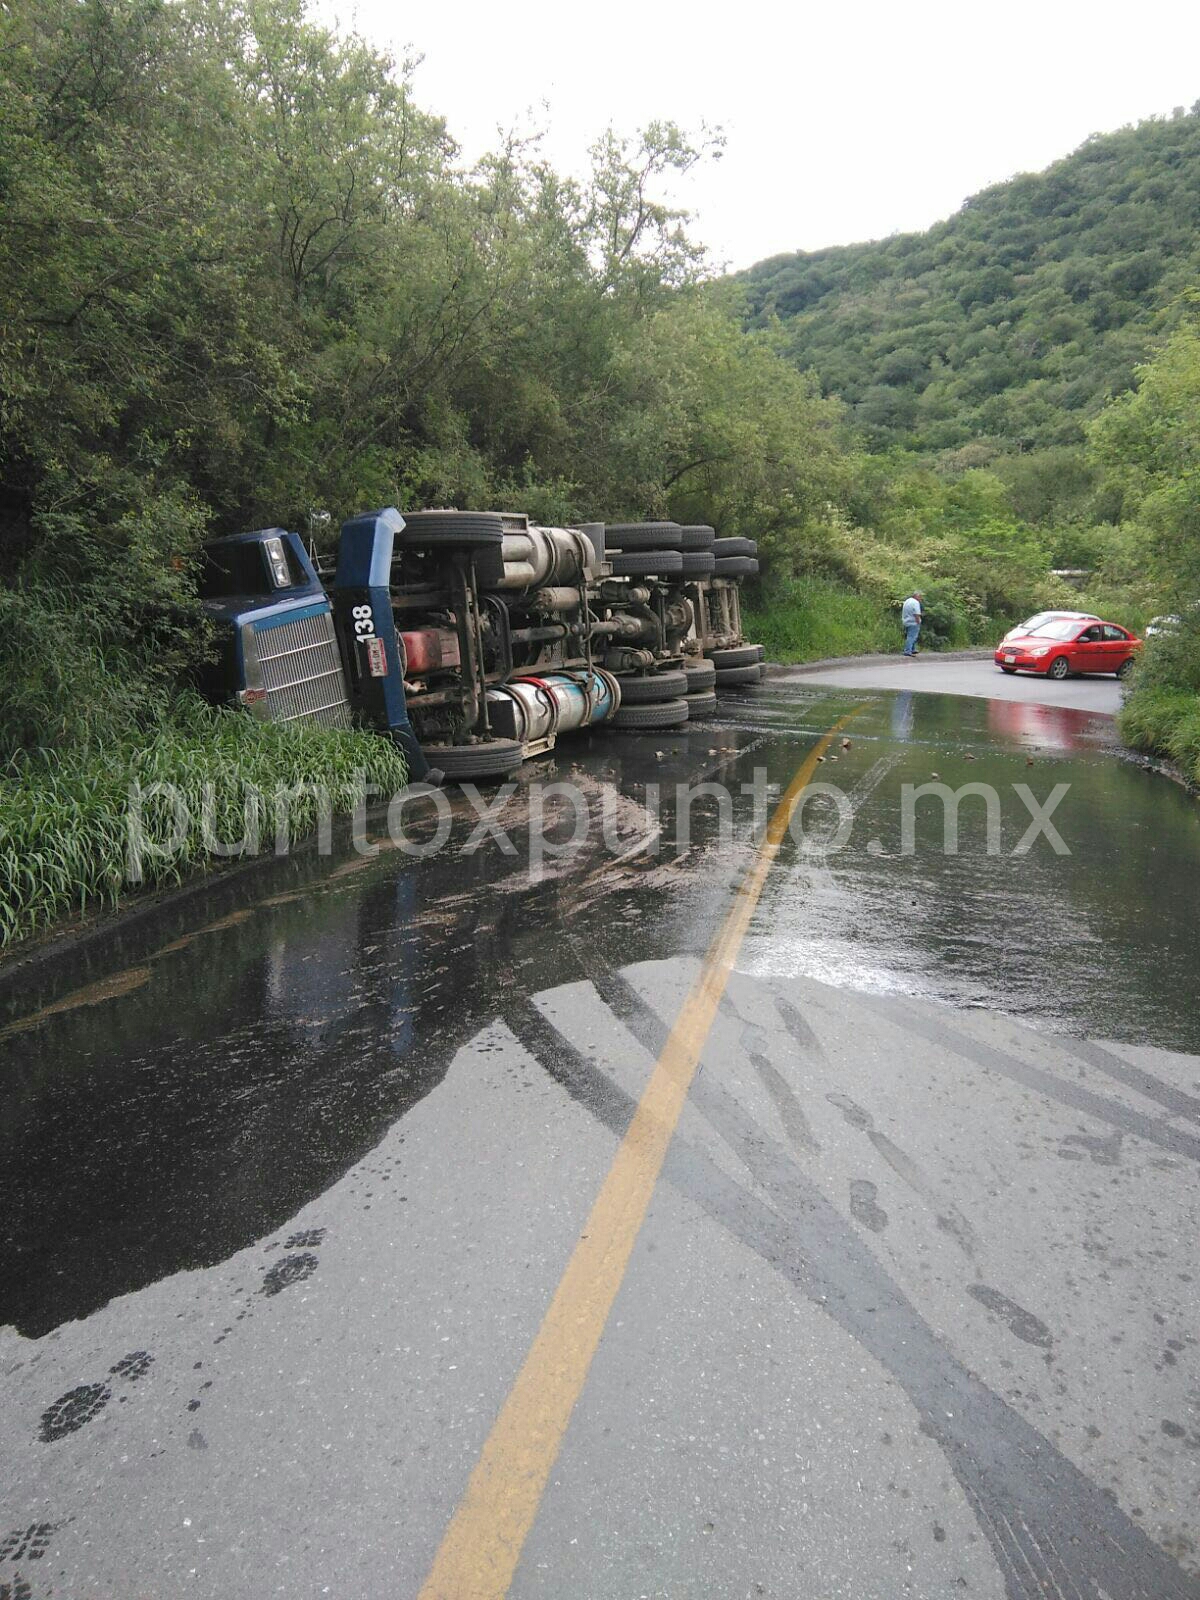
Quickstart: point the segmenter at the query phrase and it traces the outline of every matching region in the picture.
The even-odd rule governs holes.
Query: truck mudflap
[[[357,722],[387,732],[405,753],[410,779],[417,783],[429,777],[430,767],[410,723],[405,696],[403,669],[390,595],[390,574],[395,537],[405,525],[397,509],[391,507],[357,515],[342,524],[336,569],[331,594],[346,667],[351,702]]]

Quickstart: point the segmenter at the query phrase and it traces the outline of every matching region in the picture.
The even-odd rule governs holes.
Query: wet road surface
[[[3,1243],[0,1265],[0,1598],[187,1595],[633,1597],[1200,1596],[1200,1331],[1197,1307],[1200,1117],[1199,811],[1180,790],[1115,757],[1110,722],[1086,709],[839,689],[799,679],[771,682],[681,734],[596,736],[528,769],[500,811],[513,854],[494,838],[463,854],[478,818],[458,796],[445,849],[426,858],[301,855],[225,882],[0,989]],[[527,823],[541,782],[572,781],[590,806],[588,841],[530,875]],[[963,799],[957,854],[948,854],[936,795],[916,805],[906,854],[902,785],[990,785],[998,812],[989,854],[984,796]],[[753,829],[755,769],[780,807],[798,770],[811,781],[793,800],[804,826],[766,846]],[[716,791],[693,803],[686,846],[674,786],[704,778],[732,789],[732,835],[723,838]],[[1028,833],[1040,806],[1067,853]],[[593,823],[613,795],[611,848]]]
[[[956,655],[946,658],[922,652],[910,660],[899,654],[857,659],[851,662],[792,668],[772,668],[776,684],[794,683],[812,688],[827,686],[948,694],[1057,706],[1113,716],[1120,706],[1122,688],[1113,675],[1087,675],[1056,683],[1041,675],[1005,673],[996,665],[990,654],[973,658]]]

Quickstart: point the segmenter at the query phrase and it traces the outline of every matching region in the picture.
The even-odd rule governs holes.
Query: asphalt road
[[[774,669],[778,682],[799,682],[849,688],[877,689],[958,695],[1064,707],[1113,716],[1121,703],[1121,687],[1113,675],[1082,676],[1056,683],[1041,675],[1004,673],[990,658],[941,657],[923,652],[908,660],[901,655],[860,658],[853,663],[791,669]]]
[[[1196,1244],[1200,1219],[1200,950],[1194,937],[1200,822],[1187,796],[1119,759],[1080,682],[1074,708],[830,687],[809,677],[769,683],[680,734],[594,736],[525,771],[512,794],[488,797],[504,834],[466,849],[479,817],[459,794],[439,852],[295,857],[236,879],[1,986],[0,1595],[5,1600],[173,1600],[177,1596],[571,1600],[954,1597],[1167,1600],[1200,1595],[1200,1371]],[[578,850],[532,863],[528,824],[552,779],[578,788],[589,828]],[[938,804],[922,801],[905,850],[903,784],[994,789],[999,826],[988,838],[985,796],[964,799],[957,852],[948,854]],[[675,785],[704,779],[732,793],[728,830],[719,788],[696,799],[686,840]],[[578,830],[564,801],[550,842]],[[771,788],[755,827],[754,769]]]

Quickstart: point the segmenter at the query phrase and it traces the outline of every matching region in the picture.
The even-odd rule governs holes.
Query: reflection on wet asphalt
[[[1200,1121],[1199,810],[1183,793],[1114,756],[1108,719],[1069,709],[914,694],[845,693],[771,683],[681,734],[595,736],[527,769],[503,816],[518,851],[461,850],[477,819],[459,796],[450,847],[429,859],[302,856],[229,879],[83,949],[69,966],[29,966],[0,987],[0,1081],[4,1107],[0,1432],[9,1469],[0,1497],[0,1596],[415,1594],[553,1291],[670,1024],[746,863],[753,772],[783,790],[819,732],[863,706],[818,770],[829,791],[806,802],[807,849],[786,843],[751,926],[657,1192],[511,1591],[516,1596],[854,1595],[1197,1595],[1200,1391],[1195,1252]],[[530,882],[525,831],[531,781],[573,778],[598,816],[605,790],[619,794],[620,861],[599,838]],[[922,801],[911,853],[903,853],[902,784],[992,785],[1000,811],[989,855],[982,797],[963,800],[958,854],[943,855],[941,817]],[[732,789],[738,843],[721,845],[714,797],[692,806],[690,846],[677,852],[673,785],[706,777]],[[1067,854],[1040,839],[1016,855],[1036,804],[1068,783],[1053,817]],[[658,853],[644,806],[656,784],[664,800]]]

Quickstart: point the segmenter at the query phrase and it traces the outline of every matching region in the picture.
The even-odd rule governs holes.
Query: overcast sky
[[[533,0],[459,0],[407,9],[388,0],[317,0],[319,14],[348,23],[393,53],[423,55],[414,83],[420,104],[443,115],[470,159],[494,143],[496,127],[545,130],[544,151],[562,171],[585,171],[587,148],[608,123],[630,133],[654,118],[722,126],[728,143],[722,159],[693,173],[676,198],[696,214],[695,232],[721,261],[738,268],[778,252],[856,241],[927,226],[954,211],[969,194],[1020,171],[1039,170],[1090,135],[1200,100],[1200,5],[1194,0],[1143,0],[1116,8],[1105,0],[1012,0],[1001,6],[975,0],[864,0],[858,4],[666,5],[657,0],[611,0],[589,5]]]

